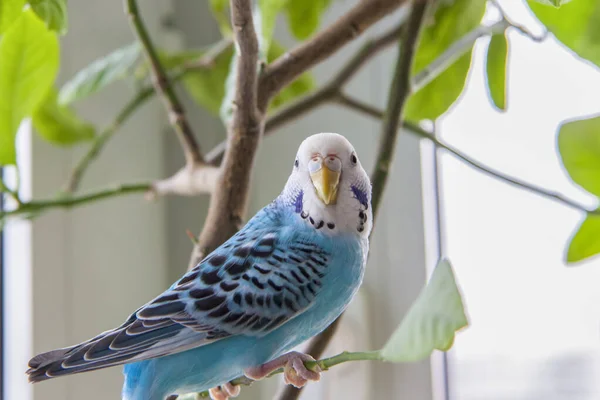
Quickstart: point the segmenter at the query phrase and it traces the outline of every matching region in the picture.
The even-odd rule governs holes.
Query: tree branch
[[[414,55],[416,50],[421,28],[424,23],[429,0],[414,0],[406,28],[400,41],[399,53],[393,78],[388,97],[387,108],[383,119],[382,136],[372,179],[372,195],[373,219],[376,220],[383,192],[387,183],[388,173],[395,154],[396,145],[400,122],[403,118],[403,110],[406,102],[411,93],[411,75]],[[312,339],[306,352],[315,358],[320,358],[322,354],[334,336],[343,314],[320,334]],[[302,388],[297,388],[289,385],[283,389],[277,400],[295,400],[299,398]]]
[[[8,217],[39,212],[54,208],[70,208],[108,198],[127,194],[143,192],[147,191],[150,186],[148,183],[138,183],[136,184],[126,184],[80,196],[75,197],[71,196],[60,196],[54,199],[33,201],[22,203],[17,209],[6,211],[0,211],[0,219]]]
[[[314,92],[303,97],[299,100],[284,108],[268,118],[265,124],[265,135],[271,133],[282,125],[288,123],[315,108],[325,103],[333,101],[340,95],[343,88],[348,82],[360,69],[365,64],[382,50],[398,40],[402,31],[404,19],[398,25],[387,32],[371,40],[368,40],[347,62],[342,68],[330,81]],[[206,156],[207,162],[216,165],[220,162],[224,151],[226,147],[226,141],[223,141],[213,148]]]
[[[258,144],[264,128],[262,118],[257,107],[257,82],[258,42],[253,23],[251,2],[244,0],[230,0],[231,18],[235,39],[238,60],[236,74],[236,91],[233,104],[234,108],[232,120],[228,128],[228,144],[221,168],[221,176],[211,198],[208,214],[199,238],[199,243],[194,248],[190,262],[190,267],[196,265],[203,257],[230,237],[240,228],[246,212],[251,173]]]
[[[187,166],[192,167],[197,164],[203,164],[204,162],[201,152],[186,116],[184,109],[176,94],[174,89],[163,67],[160,62],[155,48],[140,16],[136,0],[124,0],[126,13],[128,14],[133,29],[141,43],[150,66],[152,81],[156,91],[160,93],[168,113],[169,120],[177,135],[184,152]]]
[[[369,27],[402,5],[407,0],[362,0],[334,23],[309,40],[283,55],[266,67],[261,76],[259,84],[258,101],[258,108],[263,111],[267,108],[268,103],[272,97],[304,72],[321,61],[327,58],[365,31]]]
[[[503,173],[490,167],[479,161],[465,154],[456,148],[446,143],[440,139],[432,132],[426,130],[411,122],[405,121],[402,125],[408,132],[432,141],[436,147],[443,149],[470,166],[489,176],[511,185],[557,202],[573,209],[594,215],[600,215],[600,209],[592,209],[580,204],[573,200],[566,197],[561,194],[527,182]],[[343,101],[338,101],[341,105],[375,118],[383,118],[384,111],[345,96]]]
[[[308,361],[304,362],[305,367],[310,370],[315,370],[318,365],[321,371],[326,371],[335,366],[346,362],[357,361],[381,361],[383,360],[379,351],[355,352],[349,352],[345,351],[332,357],[327,358],[315,361]],[[243,376],[231,380],[231,384],[249,386],[256,381]],[[282,373],[285,371],[281,368],[268,375],[268,378]],[[208,391],[199,393],[200,397],[205,398],[209,397]]]

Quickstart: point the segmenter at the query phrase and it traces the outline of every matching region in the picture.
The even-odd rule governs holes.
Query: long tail
[[[61,365],[67,353],[68,353],[77,346],[73,346],[73,347],[58,349],[37,355],[29,361],[29,368],[26,372],[28,375],[29,382],[38,382],[50,379],[56,376],[53,374],[51,375],[47,373],[52,370],[54,371],[58,371],[62,369]]]

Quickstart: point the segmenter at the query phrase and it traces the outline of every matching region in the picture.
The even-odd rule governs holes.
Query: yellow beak
[[[337,199],[338,187],[341,173],[338,171],[334,171],[330,169],[324,164],[320,169],[310,175],[313,184],[319,197],[326,205],[335,204]]]

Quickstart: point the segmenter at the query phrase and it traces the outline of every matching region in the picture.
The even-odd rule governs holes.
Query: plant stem
[[[154,89],[150,86],[139,91],[126,105],[119,113],[113,122],[100,133],[95,139],[87,153],[83,156],[71,172],[64,189],[65,192],[70,193],[75,192],[78,188],[84,173],[90,165],[97,157],[107,142],[131,115],[154,94]]]
[[[379,351],[355,352],[349,352],[345,351],[335,356],[315,361],[308,361],[304,362],[305,367],[310,370],[314,370],[318,366],[322,371],[326,371],[337,365],[352,361],[383,361],[383,360]],[[251,385],[254,381],[244,376],[232,379],[231,383],[235,385],[242,385],[247,386]],[[278,369],[270,374],[268,377],[271,377],[283,373],[283,369]],[[198,393],[202,397],[209,397],[208,391]]]
[[[21,200],[18,193],[18,186],[17,184],[17,189],[15,190],[10,189],[4,182],[2,178],[2,175],[0,173],[0,194],[5,193],[13,199],[18,205],[22,204]],[[17,171],[17,175],[18,177],[18,173]]]
[[[17,209],[9,211],[0,211],[0,218],[16,216],[16,215],[32,213],[54,208],[69,208],[97,201],[111,197],[134,193],[146,192],[150,187],[150,183],[137,183],[135,184],[125,184],[117,186],[113,188],[105,189],[84,195],[79,196],[63,195],[54,199],[40,200],[22,203]]]
[[[379,148],[372,178],[372,206],[375,219],[387,181],[389,171],[394,158],[400,123],[403,119],[404,106],[412,91],[411,75],[413,60],[428,4],[428,0],[416,0],[413,4],[406,31],[400,44],[399,54],[392,84],[389,93],[386,111],[383,118],[382,137]]]
[[[204,163],[200,148],[196,141],[195,136],[185,115],[185,111],[182,104],[178,98],[164,68],[160,62],[159,57],[140,15],[136,0],[125,0],[125,9],[130,19],[133,30],[141,43],[151,68],[150,69],[153,84],[156,90],[160,95],[167,110],[170,122],[177,134],[184,153],[187,165],[192,166]]]
[[[208,214],[190,259],[189,268],[193,267],[205,256],[234,234],[242,226],[247,207],[251,173],[260,139],[264,130],[264,116],[259,110],[257,104],[257,94],[258,76],[257,72],[259,45],[254,27],[251,2],[247,0],[230,0],[231,22],[234,31],[237,53],[233,115],[228,127],[228,143],[223,160],[219,180],[211,196]]]
[[[465,154],[456,148],[444,142],[440,139],[432,132],[426,130],[411,122],[405,121],[402,125],[408,132],[432,141],[436,147],[443,149],[470,166],[489,176],[511,185],[536,194],[562,204],[571,208],[593,215],[600,215],[600,209],[595,208],[591,209],[558,193],[521,180],[496,170]],[[375,118],[383,118],[384,112],[374,107],[351,98],[344,96],[337,102],[341,105]]]

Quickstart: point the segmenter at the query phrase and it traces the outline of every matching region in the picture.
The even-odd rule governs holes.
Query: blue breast
[[[171,355],[127,365],[124,371],[126,378],[124,389],[124,399],[133,400],[162,400],[167,395],[174,393],[185,393],[203,391],[221,384],[241,375],[244,369],[264,363],[288,351],[322,331],[342,313],[358,289],[363,277],[365,257],[357,235],[331,236],[317,231],[293,212],[284,223],[293,224],[295,230],[308,230],[310,234],[319,236],[319,244],[332,255],[327,274],[323,280],[323,287],[308,310],[262,337],[239,335],[225,338],[203,346]]]

